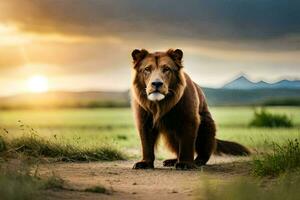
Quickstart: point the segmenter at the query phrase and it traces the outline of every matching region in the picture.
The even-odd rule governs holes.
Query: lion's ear
[[[169,49],[167,52],[167,53],[173,60],[181,62],[183,57],[183,53],[182,50],[178,49],[174,50],[173,49]]]
[[[148,51],[144,49],[140,50],[136,49],[132,51],[131,55],[134,62],[137,62],[143,59],[148,55]]]

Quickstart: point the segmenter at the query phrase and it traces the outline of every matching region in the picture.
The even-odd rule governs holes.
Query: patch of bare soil
[[[212,157],[209,163],[205,166],[196,170],[186,171],[180,171],[173,168],[168,168],[162,167],[162,162],[158,160],[155,164],[156,168],[153,170],[133,170],[132,168],[134,161],[101,162],[85,163],[58,163],[44,164],[39,167],[39,174],[44,177],[54,174],[66,181],[65,186],[66,190],[48,190],[44,192],[47,199],[105,199],[169,199],[193,199],[197,198],[202,199],[198,191],[202,186],[204,177],[215,180],[216,183],[223,183],[232,180],[232,178],[249,174],[249,167],[246,161],[248,158],[226,157]],[[95,193],[89,192],[79,192],[87,188],[95,186],[103,186],[110,191],[108,194]]]

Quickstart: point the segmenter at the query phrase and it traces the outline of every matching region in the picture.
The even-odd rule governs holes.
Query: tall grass
[[[123,160],[126,158],[125,154],[121,152],[113,147],[106,146],[90,148],[76,147],[78,146],[67,144],[63,144],[59,142],[49,141],[42,138],[36,137],[30,137],[22,136],[24,137],[16,138],[7,142],[8,149],[12,149],[17,152],[21,152],[27,155],[37,157],[42,156],[54,158],[58,160],[65,161],[104,161]]]
[[[116,148],[112,146],[104,145],[97,147],[88,147],[76,146],[76,144],[72,144],[64,143],[58,140],[47,140],[46,138],[38,137],[38,134],[36,130],[22,124],[21,123],[20,127],[24,133],[23,136],[18,137],[9,139],[4,133],[0,134],[0,152],[5,150],[14,151],[19,153],[21,152],[29,156],[38,157],[42,156],[54,158],[58,160],[65,161],[103,161],[124,160],[126,157],[124,153],[120,151]],[[9,132],[4,132],[7,134]]]
[[[288,142],[287,144],[283,145],[279,145],[275,143],[273,145],[273,149],[271,152],[267,152],[262,155],[255,158],[254,157],[253,166],[253,171],[255,175],[262,176],[276,176],[284,172],[288,172],[296,169],[300,169],[300,148],[299,141],[300,140],[296,139]]]
[[[95,148],[84,148],[73,146],[75,145],[57,143],[48,141],[42,138],[34,137],[22,137],[9,141],[7,145],[9,149],[13,149],[18,152],[22,152],[27,155],[36,157],[43,156],[54,158],[58,160],[65,161],[108,161],[119,160],[123,160],[127,157],[123,153],[116,149],[112,147],[106,146]]]
[[[300,199],[300,148],[299,139],[289,140],[285,145],[273,144],[273,148],[271,152],[266,152],[261,155],[257,155],[254,159],[252,165],[252,170],[254,174],[260,177],[259,179],[255,179],[252,177],[245,178],[219,184],[215,184],[214,182],[207,179],[204,186],[204,190],[200,190],[200,195],[199,199],[218,200],[218,199],[229,200],[283,200],[296,200]],[[275,178],[274,181],[270,181],[269,176]],[[268,176],[268,178],[262,178]]]
[[[2,136],[0,134],[0,153],[6,150],[6,145],[4,140]]]

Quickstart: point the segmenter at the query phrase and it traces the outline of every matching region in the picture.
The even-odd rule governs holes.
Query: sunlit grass
[[[68,161],[103,161],[124,160],[126,157],[124,153],[117,149],[117,148],[114,144],[110,143],[103,138],[99,140],[98,144],[93,143],[93,144],[86,141],[80,141],[81,137],[86,138],[88,137],[80,136],[76,137],[76,135],[71,138],[67,138],[62,135],[52,135],[47,132],[42,133],[31,127],[20,122],[19,123],[19,128],[11,134],[7,129],[2,129],[2,132],[0,134],[0,143],[2,147],[3,145],[2,151],[12,151],[25,153],[27,155],[37,157],[43,156],[55,158],[59,160]],[[93,138],[89,138],[91,143]]]
[[[111,128],[120,127],[133,127],[133,116],[132,112],[130,108],[102,108],[98,109],[66,109],[32,110],[16,110],[0,111],[0,125],[10,128],[17,127],[19,126],[18,120],[22,122],[22,123],[34,128],[92,128],[113,127]]]
[[[42,156],[55,158],[59,160],[66,161],[104,161],[123,160],[126,158],[125,154],[120,151],[112,145],[106,145],[102,144],[101,146],[88,146],[82,147],[75,144],[69,144],[59,140],[48,140],[42,137],[34,135],[28,136],[23,136],[5,140],[5,145],[9,151],[21,152],[27,155],[35,157],[40,157]]]
[[[20,120],[25,124],[29,125],[34,128],[39,127],[51,127],[55,128],[66,127],[75,127],[100,127],[109,125],[113,127],[117,126],[126,127],[124,126],[134,127],[133,116],[132,112],[130,108],[101,108],[97,109],[60,109],[38,110],[20,110],[0,111],[0,125],[4,125],[8,127],[14,127],[18,126],[17,121]],[[216,122],[219,127],[247,127],[253,116],[254,108],[250,107],[211,107],[210,109]],[[287,116],[291,117],[296,126],[300,127],[300,107],[267,107],[267,110],[272,113],[281,114],[287,114]]]
[[[300,137],[300,130],[297,128],[278,128],[274,129],[266,128],[243,128],[237,127],[239,128],[220,128],[217,135],[218,138],[228,140],[232,140],[243,144],[255,150],[262,150],[267,149],[271,147],[272,143],[283,144],[288,141],[288,140],[293,139]]]
[[[247,127],[249,123],[253,117],[253,114],[255,110],[255,107],[211,107],[211,111],[215,120],[219,127]],[[293,121],[295,126],[300,127],[300,107],[265,107],[270,113],[275,114],[285,114],[289,117],[291,117]]]
[[[59,160],[72,161],[81,161],[110,160],[123,159],[124,154],[129,155],[129,158],[140,156],[140,140],[134,125],[132,111],[128,108],[112,108],[106,109],[103,108],[99,109],[70,109],[48,110],[21,110],[1,111],[0,116],[0,152],[8,149],[12,149],[18,153],[34,156],[41,156],[52,157]],[[218,127],[217,138],[239,142],[254,151],[272,153],[272,144],[284,145],[288,140],[293,140],[300,137],[300,107],[271,107],[267,109],[272,113],[285,114],[292,118],[295,126],[291,128],[267,128],[249,127],[248,125],[253,116],[254,109],[249,107],[215,107],[211,109]],[[273,186],[269,190],[261,187],[256,181],[238,181],[232,184],[224,185],[225,183],[209,186],[206,195],[207,199],[284,199],[295,199],[300,196],[297,193],[300,183],[298,179],[293,179],[294,184],[290,184],[290,178],[285,180],[288,180]],[[25,182],[16,181],[10,177],[0,175],[0,185],[11,184],[15,184],[14,190],[7,195],[13,195],[19,187],[28,188],[24,191],[24,196],[32,197],[41,186],[36,186],[29,176]],[[170,158],[170,155],[164,146],[160,144],[157,159]],[[83,191],[96,192],[102,192],[107,190],[100,187],[94,186]],[[57,182],[48,181],[51,187],[55,186]],[[279,159],[281,164],[285,165],[285,161]],[[279,158],[289,158],[284,155]],[[292,158],[298,158],[298,154]],[[6,194],[4,190],[0,193]],[[264,159],[264,157],[259,157],[259,159]],[[6,190],[7,186],[3,186]]]
[[[100,147],[104,144],[113,145],[119,148],[123,151],[128,152],[130,156],[139,156],[141,147],[139,137],[134,125],[133,116],[132,112],[130,108],[101,108],[99,109],[69,109],[47,110],[19,110],[1,111],[0,116],[0,128],[5,128],[9,133],[5,136],[9,138],[14,138],[28,135],[28,131],[24,130],[27,126],[35,129],[38,136],[52,142],[58,142],[68,145],[76,146],[81,148]],[[211,110],[218,127],[217,138],[236,141],[243,144],[252,149],[259,151],[270,148],[270,143],[275,142],[281,144],[290,139],[298,138],[300,134],[300,108],[296,107],[269,107],[268,111],[272,113],[286,114],[292,117],[295,127],[289,129],[283,128],[270,129],[268,128],[251,128],[248,125],[253,116],[254,108],[248,107],[212,107]],[[165,156],[165,152],[168,152],[164,146],[160,146],[157,156],[161,158]],[[3,129],[1,132],[6,133]]]

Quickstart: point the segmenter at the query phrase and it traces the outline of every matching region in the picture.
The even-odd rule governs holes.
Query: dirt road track
[[[39,167],[39,174],[42,176],[47,176],[53,173],[66,181],[65,187],[71,189],[82,190],[89,187],[101,185],[109,190],[111,194],[104,194],[85,192],[62,190],[49,190],[45,192],[46,197],[51,200],[56,199],[83,199],[87,200],[98,199],[152,199],[156,200],[165,199],[206,199],[201,193],[201,189],[205,183],[204,179],[209,179],[221,184],[227,181],[232,181],[232,178],[248,174],[249,172],[249,166],[244,162],[240,162],[246,158],[228,157],[212,157],[208,165],[196,170],[188,171],[181,171],[170,168],[164,168],[161,161],[156,162],[156,169],[152,170],[131,170],[134,161],[100,162],[86,163],[60,163],[44,164]]]

